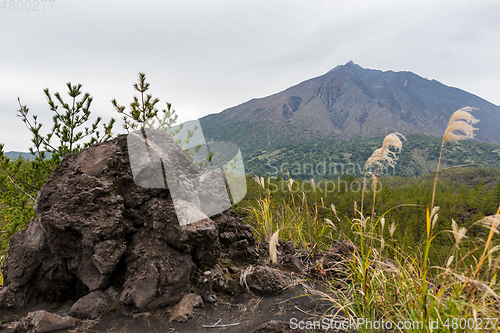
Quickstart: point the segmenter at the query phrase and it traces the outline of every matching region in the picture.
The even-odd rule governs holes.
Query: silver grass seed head
[[[465,139],[474,138],[474,130],[478,130],[472,126],[480,121],[468,112],[470,112],[478,108],[465,107],[454,112],[450,118],[449,122],[444,134],[443,138],[443,142],[454,142]],[[453,133],[456,131],[462,132],[464,134],[459,134]]]

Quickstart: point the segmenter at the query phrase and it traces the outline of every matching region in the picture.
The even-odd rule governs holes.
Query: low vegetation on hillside
[[[435,202],[441,207],[435,230],[440,231],[448,230],[451,226],[451,219],[455,220],[458,226],[467,228],[470,241],[473,237],[483,238],[487,236],[488,230],[474,223],[486,216],[494,214],[500,203],[500,170],[483,168],[463,168],[446,170],[440,173]],[[341,233],[349,238],[353,236],[353,230],[348,223],[339,224],[330,205],[335,205],[338,217],[351,220],[356,218],[353,207],[355,201],[360,208],[361,191],[351,191],[350,184],[355,184],[356,189],[363,179],[350,176],[340,178],[340,188],[325,195],[324,187],[325,182],[314,182],[314,192],[311,181],[262,178],[269,192],[269,201],[273,210],[284,211],[279,205],[285,202],[295,202],[297,206],[315,207],[315,201],[319,204],[314,210],[317,221],[323,221],[327,219],[335,223],[335,229],[328,228],[330,236],[325,243],[317,244],[316,248],[327,249],[333,240]],[[385,177],[378,179],[381,189],[377,194],[375,209],[375,218],[379,218],[379,214],[389,211],[384,217],[387,224],[397,226],[392,238],[407,251],[413,251],[424,237],[425,225],[421,223],[425,216],[426,203],[431,202],[432,174],[416,178],[397,177]],[[260,185],[247,175],[247,195],[235,208],[249,219],[249,208],[259,206],[259,201],[266,192],[262,190]],[[430,257],[442,263],[447,259],[446,252],[452,244],[452,236],[443,232],[436,237]],[[370,190],[365,198],[364,206],[370,208],[367,214],[371,213],[372,199]],[[297,245],[308,243],[294,239]],[[280,221],[288,219],[283,216],[276,219]],[[288,232],[284,230],[283,235]]]
[[[248,173],[264,176],[269,175],[273,176],[287,168],[293,178],[311,179],[335,178],[343,173],[349,175],[362,176],[360,169],[383,139],[381,137],[365,139],[357,137],[345,140],[340,140],[334,137],[319,139],[314,139],[301,144],[292,144],[275,146],[262,150],[261,149],[244,151],[245,167]],[[407,136],[404,146],[394,167],[387,168],[385,172],[393,176],[416,177],[436,171],[440,150],[441,138],[420,134],[412,134]],[[442,164],[444,169],[470,166],[496,168],[500,168],[500,145],[467,140],[454,143],[445,143]]]
[[[436,208],[431,211],[427,204],[431,200],[433,180],[429,176],[414,180],[397,177],[384,179],[387,190],[378,193],[374,219],[362,214],[360,204],[361,194],[353,192],[324,196],[314,183],[291,180],[273,180],[256,177],[248,179],[249,191],[245,201],[236,208],[244,215],[262,241],[272,243],[273,236],[282,240],[291,240],[296,246],[317,254],[323,253],[338,239],[354,243],[358,248],[351,260],[344,262],[347,278],[326,280],[335,296],[323,294],[332,301],[332,307],[343,310],[329,319],[355,321],[361,318],[373,322],[389,321],[416,324],[399,330],[393,326],[394,331],[409,332],[435,331],[448,332],[490,331],[499,324],[494,320],[500,315],[498,306],[500,287],[497,281],[500,257],[497,251],[500,247],[500,242],[495,235],[499,217],[496,206],[500,201],[499,169],[457,169],[444,172],[437,185]],[[367,327],[359,327],[362,332],[378,331]],[[371,208],[372,200],[366,199],[365,208]],[[284,191],[274,191],[277,185]],[[480,180],[484,175],[487,182]]]

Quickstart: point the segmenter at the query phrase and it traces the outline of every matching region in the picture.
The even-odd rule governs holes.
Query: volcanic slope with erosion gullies
[[[405,135],[419,133],[434,136],[442,136],[452,113],[465,106],[476,107],[472,114],[482,121],[477,124],[475,140],[484,142],[500,144],[500,107],[466,91],[447,86],[435,80],[429,80],[407,71],[400,72],[365,69],[351,61],[344,65],[340,65],[321,76],[307,80],[280,92],[267,97],[254,99],[216,114],[208,115],[200,120],[205,136],[210,140],[225,140],[234,142],[240,146],[244,156],[263,149],[270,149],[292,143],[303,143],[315,138],[333,138],[340,140],[356,137],[369,138],[384,136],[392,132],[399,132]]]

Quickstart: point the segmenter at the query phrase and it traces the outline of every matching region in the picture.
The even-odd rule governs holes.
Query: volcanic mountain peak
[[[331,73],[338,70],[349,70],[347,69],[356,70],[362,70],[363,68],[351,60],[344,65],[339,65],[334,68],[326,74]]]
[[[208,116],[201,120],[207,135],[217,132],[217,138],[224,138],[224,127],[236,128],[238,123],[245,123],[244,127],[245,131],[250,131],[254,141],[258,135],[264,136],[266,140],[255,140],[270,145],[285,140],[303,141],[315,137],[324,137],[332,134],[344,139],[355,136],[368,137],[382,136],[392,132],[399,132],[403,134],[422,133],[441,137],[453,112],[465,106],[476,107],[475,116],[482,121],[478,125],[477,140],[487,142],[500,143],[500,107],[465,91],[447,86],[435,80],[429,80],[407,71],[400,72],[365,69],[351,61],[343,65],[337,66],[325,74],[302,82],[285,90],[267,97],[251,100],[217,114]],[[248,139],[244,134],[240,133],[239,140]]]

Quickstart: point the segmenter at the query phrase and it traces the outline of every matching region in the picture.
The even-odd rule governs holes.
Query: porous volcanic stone
[[[110,303],[111,297],[104,292],[100,291],[94,291],[81,298],[75,303],[74,303],[69,312],[70,316],[82,319],[95,319],[97,318],[108,310],[111,304]]]
[[[114,139],[88,148],[78,153],[67,155],[37,195],[34,208],[38,219],[33,219],[28,223],[28,227],[12,236],[3,269],[4,284],[0,290],[0,307],[23,307],[43,302],[53,303],[69,300],[75,301],[94,291],[103,291],[113,286],[123,304],[143,308],[157,298],[167,299],[177,297],[189,289],[192,270],[196,267],[204,271],[214,266],[222,252],[218,235],[231,233],[231,241],[245,240],[250,245],[255,243],[250,226],[243,225],[232,209],[226,211],[210,218],[193,203],[197,203],[198,187],[201,196],[206,198],[211,187],[220,193],[223,186],[213,172],[198,178],[198,169],[193,165],[191,155],[181,149],[165,131],[145,130],[156,155],[164,160],[165,172],[180,178],[187,189],[194,188],[181,199],[187,200],[181,213],[196,217],[198,222],[180,226],[169,188],[147,188],[138,185],[149,171],[146,161],[142,166],[144,172],[136,174],[136,182],[130,165],[127,135],[121,135]],[[135,133],[133,144],[139,145],[141,136]],[[169,150],[162,146],[154,145],[153,139],[165,143]],[[223,249],[231,244],[224,244]]]
[[[15,324],[13,332],[17,333],[21,333],[30,332],[34,333],[51,332],[75,326],[78,324],[78,320],[69,316],[61,316],[54,314],[48,312],[43,310],[38,310],[40,311],[31,312],[25,317]]]
[[[250,289],[259,293],[267,295],[271,294],[276,294],[282,291],[285,286],[285,282],[283,278],[281,273],[277,270],[266,266],[255,266],[257,267],[252,267],[249,273],[246,277],[246,283]]]
[[[191,293],[184,296],[181,301],[174,306],[172,310],[172,314],[169,320],[170,322],[174,321],[181,322],[186,322],[193,317],[193,312],[194,308],[201,307],[203,306],[203,302],[202,297],[196,294]]]

